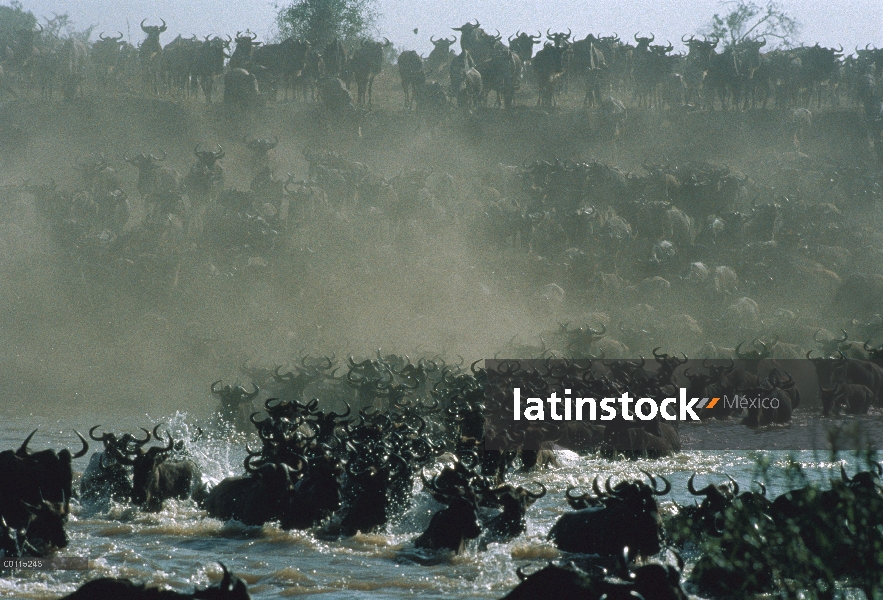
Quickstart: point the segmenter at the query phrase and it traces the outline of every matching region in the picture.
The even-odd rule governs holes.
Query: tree
[[[7,5],[0,5],[0,37],[8,39],[15,35],[15,31],[22,30],[32,31],[36,29],[37,21],[36,17],[29,11],[24,11],[21,2],[14,1]]]
[[[333,40],[352,41],[374,28],[378,15],[374,5],[375,0],[300,0],[279,9],[276,20],[280,38],[294,37],[308,41],[316,47],[323,47]]]
[[[793,46],[800,27],[799,22],[784,11],[775,0],[770,0],[763,6],[751,0],[730,0],[721,4],[730,11],[724,15],[714,14],[711,25],[705,35],[715,37],[724,42],[725,46],[731,47],[748,40],[760,38],[772,38],[778,40],[778,45],[786,47]]]

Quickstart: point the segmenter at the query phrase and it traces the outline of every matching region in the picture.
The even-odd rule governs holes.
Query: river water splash
[[[256,528],[211,519],[191,502],[167,502],[160,513],[148,513],[114,502],[88,506],[73,502],[68,527],[70,545],[59,555],[89,557],[89,571],[0,571],[0,597],[48,599],[70,593],[87,580],[104,576],[121,577],[186,592],[221,579],[220,561],[248,583],[252,598],[280,598],[302,594],[322,594],[322,598],[411,598],[416,592],[425,598],[500,598],[517,585],[516,567],[530,565],[541,566],[563,555],[544,537],[559,516],[569,510],[564,497],[565,488],[574,484],[588,490],[593,478],[644,478],[641,469],[670,479],[673,491],[661,502],[663,512],[674,510],[673,502],[685,504],[695,500],[687,491],[687,479],[695,471],[697,488],[733,475],[743,489],[758,488],[752,481],[764,480],[770,497],[802,485],[801,475],[816,482],[839,478],[841,459],[850,473],[867,468],[860,455],[853,453],[833,457],[829,450],[764,450],[689,450],[664,460],[615,462],[559,451],[559,465],[529,474],[512,473],[510,480],[516,484],[544,483],[549,493],[528,510],[527,533],[508,543],[491,545],[481,552],[474,541],[463,555],[436,554],[414,549],[413,542],[441,506],[422,491],[417,477],[412,505],[380,533],[343,538],[325,538],[320,531],[282,531],[275,523]],[[104,420],[107,430],[138,432],[138,428],[162,422],[175,439],[191,440],[186,445],[210,487],[225,477],[242,474],[247,438],[179,413],[168,419],[146,414],[143,419],[119,418],[109,422],[106,415],[73,415],[61,420],[38,417],[0,422],[0,449],[17,448],[30,431],[39,426],[30,448],[80,448],[72,429],[84,431]],[[803,416],[789,426],[754,432],[734,422],[685,426],[681,432],[688,443],[712,435],[723,444],[747,436],[758,436],[758,447],[781,448],[800,443],[802,432],[816,431],[818,423]],[[75,461],[75,479],[88,463],[85,458]],[[866,419],[874,427],[880,426],[881,416],[872,415]],[[688,566],[698,557],[685,553]]]

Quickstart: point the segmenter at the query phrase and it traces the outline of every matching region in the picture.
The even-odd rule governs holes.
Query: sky
[[[669,40],[679,48],[681,36],[700,32],[708,25],[713,14],[727,12],[721,0],[519,0],[515,2],[495,0],[439,0],[427,1],[375,0],[381,17],[378,26],[379,34],[387,36],[397,48],[417,50],[425,55],[432,49],[429,38],[456,34],[450,29],[477,18],[487,31],[499,30],[506,38],[518,30],[536,31],[573,29],[574,39],[581,39],[589,33],[608,35],[615,32],[628,41],[637,32],[654,33],[659,43]],[[274,19],[280,3],[269,0],[140,0],[22,0],[24,7],[39,18],[68,13],[80,30],[95,23],[96,33],[121,31],[136,44],[144,37],[138,25],[143,18],[156,23],[163,17],[170,27],[160,40],[165,44],[181,33],[185,35],[232,34],[249,27],[263,39],[272,37],[275,32]],[[779,0],[778,4],[803,25],[798,40],[810,45],[817,42],[825,46],[843,45],[848,52],[868,43],[883,48],[883,2],[879,0]]]

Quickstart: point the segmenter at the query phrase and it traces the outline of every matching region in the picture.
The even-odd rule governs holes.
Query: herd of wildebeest
[[[551,111],[562,93],[576,93],[603,116],[614,138],[631,110],[683,107],[691,111],[783,109],[791,160],[782,186],[764,186],[734,168],[703,162],[651,164],[634,173],[597,160],[545,160],[488,168],[478,182],[417,168],[392,176],[329,149],[305,148],[306,178],[276,177],[272,158],[281,138],[252,136],[229,148],[201,143],[183,176],[161,150],[134,152],[115,159],[98,152],[76,158],[82,181],[64,190],[53,180],[23,183],[15,193],[32,201],[60,254],[84,277],[84,265],[97,265],[93,278],[114,274],[140,286],[159,268],[147,285],[178,286],[182,261],[207,260],[215,267],[267,269],[282,260],[288,237],[306,223],[331,221],[355,231],[384,222],[393,243],[411,223],[455,225],[521,263],[529,279],[546,283],[535,293],[540,307],[559,307],[578,299],[595,310],[581,315],[582,325],[562,324],[532,346],[513,338],[492,368],[436,356],[381,355],[363,360],[304,357],[297,366],[243,369],[254,385],[212,383],[222,419],[261,440],[243,462],[244,473],[209,486],[187,449],[195,440],[175,439],[159,425],[137,436],[98,425],[88,435],[102,445],[75,484],[73,460],[86,457],[90,442],[79,434],[81,451],[29,450],[30,435],[17,450],[0,451],[0,555],[42,557],[69,546],[65,527],[72,497],[82,504],[116,501],[158,512],[170,500],[193,501],[211,518],[348,536],[381,530],[410,507],[416,483],[443,506],[412,544],[425,552],[476,550],[524,535],[527,510],[547,489],[506,483],[512,472],[554,466],[556,449],[629,459],[667,457],[682,451],[678,428],[664,421],[549,424],[510,422],[508,393],[515,381],[541,398],[554,388],[594,397],[667,397],[679,386],[700,397],[774,397],[776,407],[702,412],[702,418],[739,418],[748,428],[786,425],[795,410],[862,416],[883,405],[883,274],[883,228],[874,224],[883,191],[873,167],[882,144],[883,51],[869,46],[844,59],[842,48],[803,47],[765,52],[763,37],[718,51],[718,39],[685,37],[687,56],[636,33],[634,46],[614,35],[572,40],[571,31],[536,35],[491,36],[477,23],[459,26],[461,53],[451,51],[457,38],[432,39],[435,49],[426,60],[409,50],[397,58],[406,107],[436,115],[452,103],[467,111],[482,110],[490,91],[504,110],[516,103],[516,92],[535,85],[540,108]],[[591,491],[565,491],[569,507],[547,535],[568,560],[527,574],[507,598],[687,598],[684,588],[707,597],[803,592],[833,598],[841,587],[860,588],[870,598],[883,588],[883,467],[869,459],[870,468],[822,487],[812,482],[771,499],[765,491],[741,491],[736,481],[687,484],[696,506],[659,506],[672,484],[647,472],[647,481],[592,482]],[[262,45],[254,34],[160,42],[167,25],[140,25],[147,37],[138,48],[104,33],[93,46],[22,30],[3,41],[1,93],[22,96],[38,87],[47,100],[58,90],[74,101],[90,77],[105,92],[134,80],[143,94],[212,99],[215,79],[222,80],[224,102],[252,106],[297,93],[324,106],[328,120],[371,103],[389,42],[362,41],[354,50],[337,41],[320,48],[295,38]],[[823,106],[853,110],[868,157],[867,165],[824,164],[799,151],[821,119],[809,109]],[[125,580],[104,579],[88,582],[68,598],[154,598],[156,592]],[[189,595],[164,592],[168,598],[248,599],[245,584],[225,569],[222,582]],[[225,187],[223,161],[230,152],[251,166],[249,190]],[[777,358],[810,360],[819,389],[801,390]],[[686,582],[679,552],[702,550]],[[685,372],[682,352],[706,361]],[[127,191],[125,163],[138,181]]]
[[[425,532],[412,541],[416,549],[461,553],[472,539],[478,551],[525,534],[527,510],[548,492],[543,484],[525,487],[505,482],[515,468],[525,472],[556,463],[555,450],[566,449],[613,458],[659,458],[680,450],[678,428],[657,418],[636,427],[633,421],[542,423],[511,420],[511,387],[521,384],[529,394],[569,388],[574,395],[613,396],[627,390],[637,397],[674,395],[675,373],[686,359],[655,352],[655,369],[640,361],[578,361],[551,358],[527,363],[504,359],[489,369],[447,363],[440,357],[418,359],[382,354],[364,360],[304,357],[295,369],[251,369],[261,388],[215,382],[210,389],[221,402],[221,415],[260,438],[258,449],[248,448],[243,473],[208,487],[186,445],[196,440],[176,440],[159,425],[139,436],[91,427],[89,437],[104,447],[92,455],[75,492],[72,461],[87,455],[89,442],[77,432],[83,446],[78,452],[28,449],[34,431],[18,448],[0,453],[2,550],[7,556],[44,556],[68,545],[64,523],[74,496],[84,505],[111,500],[158,512],[168,500],[194,501],[209,517],[257,526],[275,522],[284,530],[317,528],[325,536],[345,536],[378,531],[409,509],[418,478],[425,493],[444,506],[433,515]],[[688,582],[701,595],[728,596],[807,588],[823,597],[834,597],[837,581],[864,590],[870,599],[881,584],[883,492],[880,483],[883,467],[869,459],[872,469],[850,476],[841,465],[841,479],[826,490],[813,483],[769,499],[762,483],[759,491],[742,491],[735,480],[695,487],[693,475],[686,486],[702,503],[661,510],[657,499],[672,490],[668,480],[645,472],[649,481],[593,482],[589,492],[567,488],[564,498],[574,511],[562,514],[547,536],[571,562],[546,567],[526,577],[508,598],[684,598],[679,550],[703,547]],[[776,368],[762,382],[757,373],[764,351],[757,348],[726,364],[704,364],[707,373],[688,375],[691,395],[746,393],[748,385],[795,408],[800,394]],[[150,593],[127,581],[100,579],[86,584],[70,598],[105,598],[111,589],[117,598],[146,598]],[[844,357],[817,360],[816,369],[835,379],[854,370],[883,373],[874,363]],[[193,598],[246,598],[245,585],[225,571],[220,588],[195,592]],[[243,424],[238,417],[262,392],[271,396]],[[730,414],[710,410],[702,418],[727,419]],[[744,421],[756,427],[759,416],[750,412]],[[718,546],[699,546],[706,540],[717,538]],[[435,476],[427,475],[426,468],[441,468]],[[199,428],[192,437],[208,435]]]
[[[460,53],[453,50],[458,36],[429,38],[435,49],[424,59],[414,50],[402,50],[396,61],[407,106],[434,111],[451,99],[461,106],[482,106],[493,91],[498,106],[511,107],[524,81],[535,86],[539,106],[554,108],[562,91],[578,91],[587,106],[603,105],[615,114],[628,105],[663,107],[691,106],[697,109],[774,107],[783,109],[808,108],[811,103],[858,103],[875,116],[879,113],[883,51],[869,44],[844,57],[844,47],[803,46],[765,51],[767,39],[761,35],[724,46],[715,37],[682,36],[688,53],[674,53],[672,43],[659,44],[653,34],[623,41],[617,34],[574,39],[571,31],[530,34],[518,31],[503,42],[501,33],[489,34],[478,21],[452,28],[459,35]],[[222,81],[224,102],[252,104],[300,94],[304,99],[318,100],[334,111],[372,103],[373,81],[390,60],[391,42],[364,38],[352,43],[337,39],[319,44],[291,37],[274,43],[258,41],[256,33],[238,31],[235,36],[178,37],[164,45],[160,42],[168,24],[148,25],[145,18],[140,26],[146,37],[135,47],[120,35],[101,35],[91,46],[76,36],[60,37],[38,28],[6,32],[1,42],[5,94],[15,95],[30,87],[49,99],[58,91],[70,101],[80,96],[85,80],[108,92],[133,83],[145,93],[196,96],[199,92],[211,103],[216,80]],[[355,102],[348,90],[356,84]]]

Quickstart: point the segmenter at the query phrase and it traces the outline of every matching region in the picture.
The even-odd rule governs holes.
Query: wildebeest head
[[[82,443],[82,449],[74,455],[67,448],[57,452],[51,449],[34,452],[29,451],[27,447],[29,442],[37,430],[35,429],[24,441],[15,454],[21,460],[24,467],[29,473],[28,482],[23,482],[28,487],[36,489],[40,498],[46,497],[50,502],[63,504],[64,515],[69,511],[69,501],[72,495],[72,459],[85,456],[89,448],[88,443],[79,432],[75,431]],[[21,496],[33,502],[37,494],[30,493]]]
[[[522,61],[529,61],[533,57],[533,46],[539,44],[542,36],[539,33],[535,36],[520,31],[514,36],[510,36],[508,39],[511,50],[515,52],[520,57]]]
[[[166,152],[161,150],[163,156],[158,156],[151,153],[142,153],[130,156],[128,154],[124,155],[125,162],[134,165],[139,171],[139,177],[144,175],[158,167],[156,163],[165,160],[166,156]]]
[[[567,33],[556,32],[554,34],[547,30],[547,39],[553,42],[554,46],[557,48],[561,48],[569,45],[569,41],[571,36],[571,32],[569,28]]]
[[[141,30],[147,34],[147,38],[142,43],[140,49],[141,60],[150,60],[153,55],[158,54],[162,52],[162,47],[160,43],[160,34],[166,31],[167,27],[165,21],[161,19],[163,25],[159,26],[145,26],[146,18],[141,23]]]
[[[64,507],[66,501],[61,503],[53,503],[43,499],[39,505],[33,505],[22,501],[30,515],[29,521],[26,528],[26,538],[33,547],[45,552],[58,548],[65,548],[68,544],[68,539],[64,527],[67,517],[67,512]]]
[[[733,500],[739,494],[739,487],[737,482],[733,478],[728,475],[727,476],[731,484],[709,484],[700,490],[696,490],[693,482],[696,474],[695,473],[688,479],[688,491],[695,496],[705,496],[699,508],[705,518],[711,519],[718,513],[722,512]]]
[[[162,462],[166,460],[174,448],[174,441],[170,433],[168,436],[168,445],[164,447],[157,446],[149,448],[145,451],[139,447],[137,451],[128,455],[124,454],[118,457],[119,462],[133,467],[133,479],[132,502],[138,505],[143,504],[149,500],[149,484],[155,470]],[[159,425],[154,430],[155,436]]]
[[[250,600],[250,596],[247,590],[246,584],[239,578],[231,573],[223,563],[219,563],[223,572],[222,580],[217,584],[202,590],[196,590],[191,597],[198,600]]]
[[[201,144],[198,144],[194,149],[194,153],[197,158],[198,164],[201,167],[212,168],[218,160],[224,158],[225,152],[221,145],[217,143],[218,151],[208,150],[200,150]]]
[[[639,37],[637,33],[634,36],[634,38],[637,43],[636,51],[649,51],[649,47],[651,43],[655,40],[655,35],[651,34],[651,37]]]
[[[430,41],[434,47],[433,51],[430,53],[430,57],[437,52],[441,54],[442,56],[447,57],[451,47],[457,40],[456,35],[449,39],[445,38],[436,39],[431,35]]]

